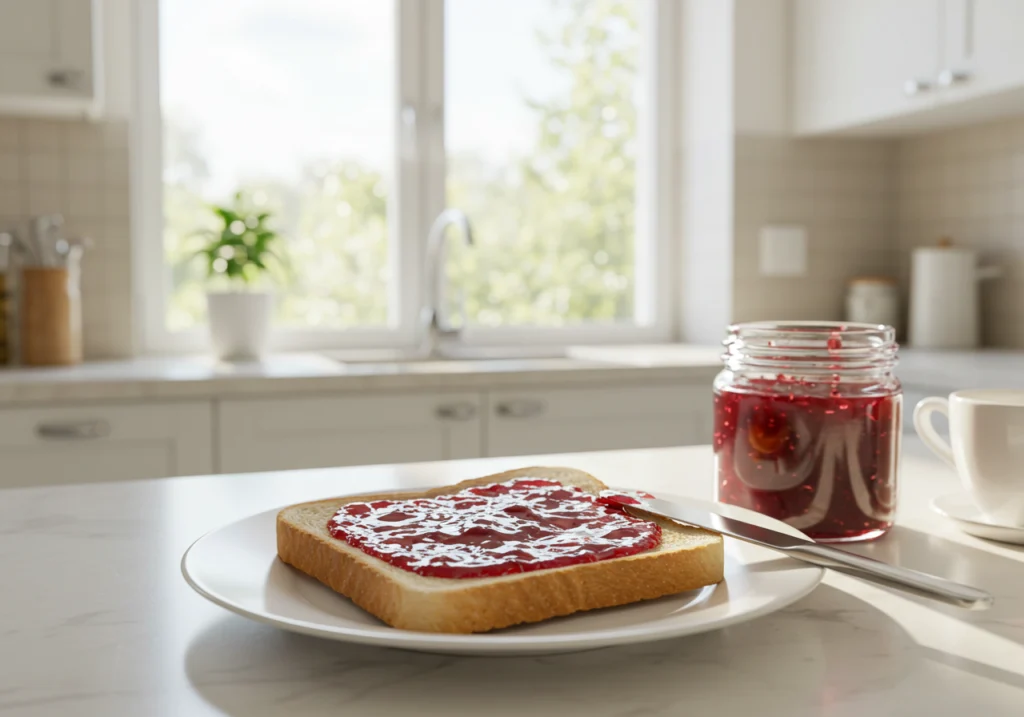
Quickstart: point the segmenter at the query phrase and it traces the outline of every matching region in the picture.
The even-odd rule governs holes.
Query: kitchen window
[[[151,240],[142,266],[146,348],[165,350],[200,348],[205,337],[204,266],[195,260],[195,230],[210,222],[209,203],[227,201],[237,189],[272,212],[286,241],[287,268],[277,276],[274,324],[278,349],[413,344],[424,286],[425,240],[432,220],[447,206],[463,209],[473,223],[475,246],[448,237],[445,307],[464,321],[464,341],[478,343],[656,340],[670,338],[673,116],[672,0],[396,0],[163,0],[157,8],[140,8],[140,65],[144,79],[139,88],[140,193],[138,231]]]

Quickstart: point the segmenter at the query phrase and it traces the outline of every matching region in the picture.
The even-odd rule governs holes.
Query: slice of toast
[[[663,530],[659,547],[627,557],[494,577],[452,579],[420,576],[367,554],[330,535],[327,524],[342,505],[352,502],[386,499],[397,500],[445,495],[471,487],[528,477],[554,480],[596,494],[608,487],[589,474],[570,468],[532,467],[465,481],[455,485],[422,491],[342,497],[294,505],[281,510],[277,519],[277,540],[280,559],[351,599],[354,603],[393,627],[424,632],[459,633],[483,632],[599,608],[617,606],[691,590],[722,581],[724,566],[723,538],[715,533],[654,518]]]

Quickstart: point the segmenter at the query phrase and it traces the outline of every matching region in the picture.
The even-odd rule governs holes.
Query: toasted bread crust
[[[447,580],[417,576],[400,570],[330,537],[326,530],[318,534],[293,518],[296,510],[322,509],[324,515],[331,515],[344,503],[385,497],[395,499],[439,495],[471,486],[504,481],[525,475],[561,479],[574,473],[596,490],[605,485],[581,472],[564,469],[530,468],[512,471],[426,491],[348,497],[293,506],[280,511],[277,521],[278,555],[286,563],[310,575],[393,627],[426,632],[461,633],[481,632],[604,607],[616,606],[691,590],[721,581],[725,562],[722,539],[709,533],[700,545],[670,550],[657,550],[629,557],[488,579]],[[663,530],[689,530],[664,521]]]

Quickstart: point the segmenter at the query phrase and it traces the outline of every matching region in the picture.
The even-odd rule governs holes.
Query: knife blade
[[[991,594],[983,590],[922,572],[889,564],[805,539],[699,507],[661,499],[631,495],[640,505],[620,504],[629,511],[642,517],[645,512],[685,524],[714,531],[729,537],[778,551],[792,558],[886,586],[895,588],[960,607],[976,610],[989,609],[995,600]]]

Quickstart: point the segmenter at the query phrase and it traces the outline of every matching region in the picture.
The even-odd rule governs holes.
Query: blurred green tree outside
[[[567,79],[568,92],[544,100],[522,97],[536,118],[535,142],[527,154],[496,166],[474,155],[448,155],[447,204],[464,209],[473,221],[477,245],[470,248],[451,242],[448,269],[449,279],[463,297],[468,323],[486,325],[559,325],[627,320],[633,316],[637,113],[635,101],[640,36],[635,0],[550,0],[566,22],[554,33],[536,33],[552,69]],[[329,164],[305,167],[299,183],[251,182],[239,188],[274,213],[276,226],[284,236],[290,271],[279,282],[276,324],[320,329],[386,324],[390,281],[386,182],[379,172],[342,158]],[[203,266],[192,258],[197,247],[192,232],[212,221],[203,187],[210,174],[197,148],[197,131],[165,117],[164,212],[166,257],[173,274],[167,322],[171,330],[188,328],[205,322]]]

